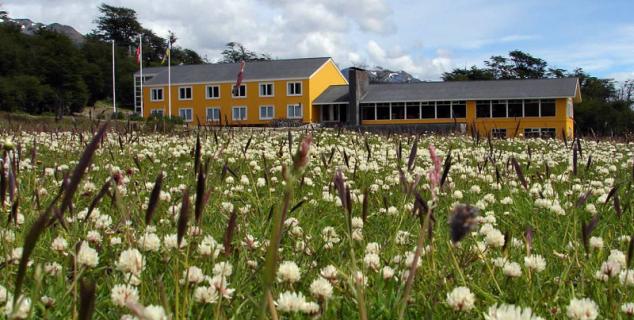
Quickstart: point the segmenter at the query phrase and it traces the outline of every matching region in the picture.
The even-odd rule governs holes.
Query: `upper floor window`
[[[556,104],[554,99],[542,99],[540,102],[540,116],[543,117],[555,116],[556,114]]]
[[[163,101],[163,89],[161,88],[152,88],[151,91],[151,101]]]
[[[247,90],[246,85],[242,84],[241,84],[239,88],[236,88],[234,84],[234,86],[232,86],[232,96],[235,97],[241,97],[239,98],[246,97],[247,95]]]
[[[210,85],[206,87],[206,98],[209,99],[216,99],[220,98],[220,87],[217,85]]]
[[[573,118],[574,116],[573,106],[573,102],[572,98],[568,98],[567,100],[566,109],[566,114],[569,118]]]
[[[274,87],[273,83],[260,83],[259,88],[259,93],[260,97],[270,97],[274,96]]]
[[[179,100],[191,100],[192,98],[192,87],[180,87],[179,90]]]
[[[452,101],[452,118],[466,118],[466,101]]]
[[[451,114],[451,102],[449,101],[437,101],[436,104],[436,118],[450,118]]]
[[[491,116],[491,101],[489,100],[483,100],[479,101],[476,101],[476,117],[479,118],[490,118]]]
[[[287,95],[290,96],[298,96],[302,95],[302,83],[300,82],[288,82],[287,85]]]

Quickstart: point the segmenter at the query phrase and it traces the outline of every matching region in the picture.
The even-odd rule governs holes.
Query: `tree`
[[[545,72],[547,65],[546,61],[539,58],[534,57],[527,53],[518,50],[514,50],[509,53],[510,60],[512,64],[510,66],[511,73],[513,78],[524,79],[537,79],[545,77]]]
[[[453,81],[476,80],[494,80],[494,75],[490,70],[478,68],[477,66],[471,66],[471,69],[460,69],[456,68],[450,72],[445,72],[442,77],[444,81]]]
[[[102,3],[99,7],[100,16],[95,21],[97,27],[91,32],[100,39],[106,41],[114,40],[119,46],[129,47],[135,44],[138,36],[143,29],[137,19],[137,15],[135,10],[123,7],[118,7],[112,6]]]
[[[237,42],[230,42],[225,45],[226,49],[222,53],[223,58],[222,61],[224,63],[234,63],[242,61],[256,61],[271,60],[271,57],[267,54],[259,54],[252,51],[248,50],[241,44]]]

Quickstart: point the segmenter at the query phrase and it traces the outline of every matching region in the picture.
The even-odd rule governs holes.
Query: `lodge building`
[[[370,83],[368,72],[358,68],[350,68],[346,79],[330,57],[250,62],[246,63],[242,84],[238,90],[234,90],[239,64],[212,64],[171,66],[171,86],[169,87],[167,67],[144,69],[143,90],[141,95],[139,73],[135,74],[135,96],[137,111],[147,117],[154,115],[166,116],[171,110],[171,116],[179,116],[187,122],[215,125],[235,125],[266,126],[277,120],[370,127],[383,126],[417,126],[431,130],[439,130],[459,126],[464,130],[472,130],[482,136],[503,137],[572,136],[574,128],[574,104],[581,102],[578,78],[473,81],[402,83],[378,84]],[[171,104],[168,100],[171,87]]]

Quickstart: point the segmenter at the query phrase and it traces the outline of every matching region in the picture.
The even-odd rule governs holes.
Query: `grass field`
[[[464,136],[383,135],[327,130],[312,131],[232,130],[226,128],[161,134],[122,131],[4,131],[0,136],[4,150],[0,186],[0,199],[4,199],[0,224],[0,314],[10,319],[258,319],[540,319],[631,319],[634,314],[633,218],[634,143],[610,141],[502,140],[474,140]]]

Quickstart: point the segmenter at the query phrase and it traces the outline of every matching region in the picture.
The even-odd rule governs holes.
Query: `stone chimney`
[[[369,76],[366,70],[354,67],[350,67],[348,71],[349,93],[349,104],[347,116],[348,121],[347,122],[348,125],[357,126],[361,124],[360,113],[360,100],[366,95],[369,85]]]

